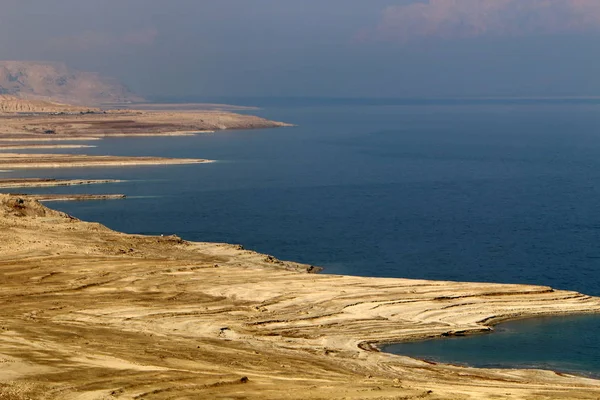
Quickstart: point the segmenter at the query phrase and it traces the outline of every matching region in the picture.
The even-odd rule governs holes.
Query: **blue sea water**
[[[299,125],[291,128],[222,132],[191,137],[134,139],[116,138],[94,143],[98,148],[80,150],[85,153],[209,158],[218,162],[205,165],[30,171],[10,175],[86,178],[122,178],[129,182],[101,186],[57,188],[51,192],[124,193],[130,197],[124,201],[65,203],[50,204],[82,219],[98,221],[120,231],[148,234],[177,234],[188,240],[237,243],[275,256],[325,267],[328,273],[370,276],[540,284],[600,296],[600,100],[462,100],[408,101],[233,99],[228,102],[264,106],[251,113]],[[428,358],[479,365],[477,360],[492,360],[493,365],[559,365],[555,368],[600,373],[600,347],[593,336],[599,325],[600,317],[585,317],[575,320],[556,319],[540,322],[518,322],[491,336],[402,345],[388,350]],[[505,339],[510,351],[496,351],[498,358],[482,357],[484,347],[500,346]],[[524,349],[548,349],[548,357],[532,361]],[[570,345],[553,346],[552,332],[563,332],[561,341]],[[536,345],[519,340],[537,336]],[[575,331],[564,330],[575,323],[580,328]]]

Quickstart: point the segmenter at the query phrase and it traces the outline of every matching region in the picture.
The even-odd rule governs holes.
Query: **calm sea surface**
[[[328,273],[370,276],[539,284],[600,296],[600,101],[324,101],[256,100],[244,102],[264,106],[254,114],[297,124],[294,128],[224,132],[182,138],[110,139],[95,143],[99,148],[81,150],[86,153],[210,158],[218,163],[185,166],[26,171],[11,176],[122,178],[130,182],[98,186],[52,189],[52,193],[126,193],[130,198],[124,201],[56,203],[50,205],[83,219],[98,221],[120,231],[148,234],[176,234],[188,240],[237,243],[282,258],[326,267]],[[387,351],[472,365],[549,367],[561,370],[600,373],[600,345],[594,336],[600,329],[600,316],[514,322],[500,327],[495,335],[391,346]]]

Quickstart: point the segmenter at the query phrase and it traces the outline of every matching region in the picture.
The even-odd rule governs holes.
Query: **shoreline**
[[[41,142],[64,141],[93,141],[102,140],[102,137],[92,136],[56,136],[25,134],[15,135],[0,136],[0,142]]]
[[[23,398],[63,399],[160,398],[163,392],[190,398],[237,398],[242,384],[245,399],[280,398],[284,392],[289,398],[316,399],[480,398],[514,397],[535,399],[542,388],[547,399],[600,397],[600,380],[543,370],[481,369],[429,362],[383,352],[381,348],[393,343],[492,332],[495,324],[510,320],[548,316],[600,313],[600,298],[533,285],[449,282],[317,274],[322,268],[281,260],[234,245],[185,241],[174,235],[149,236],[121,234],[96,223],[85,222],[43,206],[38,201],[110,200],[126,198],[123,194],[77,195],[0,195],[0,302],[4,311],[0,323],[0,399],[6,387]],[[229,129],[280,127],[293,125],[227,112],[168,109],[161,111],[114,111],[77,115],[0,115],[0,142],[34,142],[96,140],[112,137],[187,136]],[[0,153],[0,169],[130,166],[209,163],[213,160],[49,154]],[[121,182],[116,180],[17,178],[0,180],[0,188],[68,186]],[[4,144],[5,148],[78,148],[84,145],[34,144]]]
[[[446,358],[442,352],[427,353],[427,355],[417,355],[413,350],[410,355],[403,355],[425,362],[436,364],[446,364],[461,367],[487,369],[491,368],[508,370],[529,369],[546,369],[561,374],[569,374],[585,378],[600,380],[600,371],[591,371],[567,366],[561,361],[554,368],[550,366],[548,360],[540,361],[534,364],[529,362],[515,361],[507,361],[503,362],[499,360],[495,363],[490,363],[486,357],[479,357],[479,361],[464,361],[460,356],[456,359]],[[391,354],[403,356],[402,351],[386,351],[386,348],[398,345],[403,346],[407,344],[409,348],[413,344],[422,345],[434,341],[443,341],[459,337],[467,339],[465,343],[468,343],[470,337],[476,337],[482,335],[502,335],[507,332],[504,328],[498,333],[495,328],[503,325],[511,325],[511,332],[519,332],[519,324],[524,321],[535,322],[540,322],[543,324],[551,324],[557,322],[556,319],[573,319],[576,321],[583,318],[600,318],[597,312],[595,312],[573,314],[558,314],[532,317],[514,318],[505,320],[490,326],[492,330],[484,332],[454,336],[440,337],[425,339],[418,339],[386,344],[378,346],[374,351],[386,352]],[[555,332],[548,329],[548,333]],[[527,334],[519,333],[520,336]]]
[[[215,132],[221,130],[232,130],[285,127],[293,125],[249,115],[238,114],[227,111],[199,109],[194,108],[202,105],[189,105],[192,109],[177,109],[175,105],[163,110],[158,109],[154,110],[96,110],[78,113],[60,112],[33,112],[25,114],[13,113],[0,113],[0,171],[9,171],[17,169],[37,169],[138,166],[155,165],[173,165],[207,163],[215,160],[184,158],[180,159],[159,157],[95,156],[79,154],[55,154],[17,153],[3,152],[15,149],[61,149],[95,147],[90,145],[70,144],[45,144],[54,141],[94,141],[112,137],[165,137],[190,136]],[[152,108],[152,104],[145,105]]]
[[[44,178],[0,178],[0,189],[23,188],[50,187],[75,186],[100,184],[121,183],[127,181],[114,179],[66,179]]]
[[[9,360],[0,371],[0,382],[27,383],[36,394],[39,379],[59,397],[71,392],[97,400],[117,390],[116,398],[149,397],[164,391],[184,397],[232,397],[242,382],[246,399],[279,398],[285,392],[292,398],[392,399],[397,398],[536,398],[542,390],[545,398],[597,398],[600,394],[600,380],[542,370],[482,369],[432,363],[375,351],[374,345],[411,339],[489,331],[489,325],[509,318],[600,313],[600,298],[542,286],[372,278],[305,273],[314,268],[225,244],[188,242],[174,236],[148,236],[121,234],[95,223],[83,222],[24,198],[0,195],[0,239],[4,245],[0,252],[0,269],[9,279],[3,281],[0,297],[4,311],[0,333],[0,359]],[[91,370],[103,371],[99,382]],[[39,355],[42,347],[50,358]],[[155,379],[158,370],[164,379]],[[31,282],[25,292],[23,282]],[[127,384],[120,378],[125,372]]]
[[[27,197],[31,198],[40,202],[70,201],[110,200],[117,200],[126,199],[127,196],[123,194],[102,194],[94,195],[86,194],[82,195],[76,194],[65,194],[61,195],[27,195]]]
[[[0,151],[9,150],[14,150],[19,149],[17,150],[36,149],[71,149],[92,148],[97,147],[92,145],[68,144],[9,144],[11,145],[5,144],[0,144]]]
[[[215,160],[183,158],[148,157],[130,156],[115,156],[72,154],[64,154],[54,153],[50,154],[26,153],[4,153],[0,152],[0,169],[4,170],[25,169],[44,169],[67,168],[94,167],[118,167],[160,165],[171,165],[194,164],[211,163]]]
[[[22,197],[33,200],[36,200],[42,203],[44,202],[67,201],[79,201],[102,200],[117,200],[126,199],[127,196],[123,194],[18,194],[12,193],[8,195]]]
[[[251,115],[233,113],[226,111],[204,110],[189,111],[173,109],[160,111],[124,110],[110,110],[101,112],[68,114],[62,113],[55,114],[34,113],[25,115],[21,114],[0,113],[0,142],[5,138],[21,137],[29,135],[39,137],[81,137],[140,136],[164,135],[168,136],[193,134],[210,131],[286,127],[293,126],[287,123],[269,120]]]

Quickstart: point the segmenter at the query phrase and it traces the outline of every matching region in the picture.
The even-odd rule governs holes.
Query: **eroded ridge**
[[[322,399],[420,399],[530,398],[534,399],[599,398],[600,381],[539,370],[487,370],[436,364],[373,351],[372,345],[384,342],[486,331],[489,323],[508,318],[600,311],[600,299],[572,292],[553,290],[547,287],[368,278],[311,274],[317,268],[279,260],[229,244],[191,243],[170,235],[151,237],[121,234],[94,223],[87,223],[49,209],[30,199],[0,195],[0,398],[79,399],[267,398]]]

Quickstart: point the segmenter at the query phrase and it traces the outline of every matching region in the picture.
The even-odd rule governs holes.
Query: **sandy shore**
[[[63,142],[70,141],[68,142],[77,141],[93,141],[102,140],[102,137],[84,136],[62,136],[50,135],[28,134],[3,134],[0,138],[0,142],[17,142],[22,143],[37,142],[34,145],[38,142],[55,142],[53,141]]]
[[[28,194],[15,194],[17,196],[42,202],[63,201],[78,201],[101,200],[114,200],[125,199],[127,195],[121,194],[40,194],[36,195]]]
[[[213,161],[202,159],[194,159],[151,157],[132,157],[104,156],[73,154],[33,154],[11,153],[0,153],[0,169],[10,170],[15,169],[65,168],[86,167],[103,167],[126,166],[159,165],[169,165],[188,164],[207,163]]]
[[[600,311],[600,299],[576,293],[535,286],[383,279],[312,274],[309,266],[283,261],[231,245],[186,242],[174,236],[150,237],[117,233],[98,224],[79,221],[27,199],[0,195],[0,378],[0,398],[12,399],[175,399],[495,399],[502,398],[547,399],[597,399],[600,395],[600,381],[540,370],[487,370],[437,364],[371,351],[376,343],[488,331],[494,322],[512,318]]]
[[[91,148],[96,147],[91,145],[71,144],[0,144],[0,150],[6,150],[10,151],[15,150],[46,149],[72,149],[87,148]]]
[[[0,178],[0,189],[15,188],[42,187],[76,186],[83,185],[105,184],[112,183],[119,183],[125,181],[112,179],[65,179],[43,178]]]
[[[178,159],[155,157],[135,157],[93,156],[73,154],[30,154],[9,152],[12,150],[85,148],[93,146],[65,143],[47,144],[52,141],[62,141],[99,140],[106,137],[187,136],[227,129],[244,129],[267,128],[291,126],[285,123],[267,120],[259,117],[215,110],[197,110],[201,105],[188,105],[188,109],[176,109],[178,105],[154,105],[148,104],[147,107],[157,107],[157,110],[115,110],[101,111],[95,109],[89,112],[62,112],[0,113],[0,172],[16,169],[49,168],[98,167],[185,164],[212,162],[204,159]]]
[[[253,116],[221,111],[189,111],[183,110],[143,111],[121,110],[87,114],[42,114],[38,113],[29,115],[0,113],[0,140],[15,138],[26,138],[28,134],[37,137],[67,138],[71,137],[128,136],[137,136],[189,134],[200,132],[230,129],[247,129],[281,127],[290,125]]]

